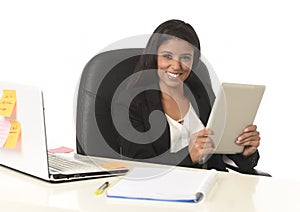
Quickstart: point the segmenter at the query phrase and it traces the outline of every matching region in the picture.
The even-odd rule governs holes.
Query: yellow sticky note
[[[4,146],[4,148],[15,148],[19,137],[20,135],[21,130],[21,126],[19,122],[14,120],[10,120],[11,125],[8,137]]]
[[[0,100],[0,116],[10,117],[12,114],[14,108],[16,104],[16,91],[14,90],[3,90],[2,96]]]

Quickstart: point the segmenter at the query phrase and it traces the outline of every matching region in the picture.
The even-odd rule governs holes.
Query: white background
[[[261,159],[257,168],[269,172],[276,178],[293,179],[299,179],[298,163],[300,162],[298,154],[300,145],[299,132],[300,107],[297,93],[300,89],[299,78],[300,66],[299,62],[300,36],[299,22],[300,18],[299,3],[295,0],[258,0],[246,1],[236,0],[154,1],[125,1],[121,0],[97,1],[54,0],[50,1],[31,0],[23,1],[10,0],[0,2],[0,80],[17,82],[40,86],[44,91],[48,134],[51,148],[63,145],[75,148],[75,140],[73,110],[74,97],[77,84],[81,73],[88,60],[108,45],[121,39],[132,36],[143,34],[149,34],[162,22],[172,18],[181,19],[192,24],[200,37],[202,52],[213,67],[218,76],[220,81],[259,84],[265,84],[267,88],[255,122],[258,126],[262,137],[260,149]]]

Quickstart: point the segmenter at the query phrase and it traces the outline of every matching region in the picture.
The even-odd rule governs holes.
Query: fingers
[[[189,151],[192,161],[195,163],[199,162],[199,159],[201,159],[214,152],[215,148],[215,144],[209,136],[213,134],[212,130],[206,128],[192,135],[191,138],[189,146]],[[257,130],[257,126],[255,125],[248,125],[239,136],[235,142],[239,145],[244,146],[244,150],[242,154],[245,156],[249,156],[255,152],[260,144],[260,134]]]
[[[260,141],[260,134],[257,130],[257,126],[255,125],[248,125],[244,130],[242,134],[240,134],[236,141],[237,144],[245,146],[251,146],[253,145],[257,147],[259,145]]]
[[[262,137],[260,137],[258,132],[253,132],[249,133],[246,133],[241,136],[240,135],[236,141],[237,144],[245,146],[248,145],[252,145],[250,144],[254,141],[257,141],[259,143],[261,138]]]
[[[195,163],[199,162],[199,158],[200,159],[213,152],[215,147],[215,145],[211,138],[207,136],[210,135],[212,133],[210,129],[204,129],[192,135],[189,146],[189,150],[192,161]]]
[[[238,136],[238,140],[243,140],[248,137],[251,136],[258,134],[259,136],[259,132],[257,130],[257,126],[255,125],[248,125],[248,126],[244,128],[243,132]]]
[[[214,148],[215,146],[214,142],[210,139],[212,138],[210,138],[206,136],[207,137],[197,137],[197,138],[194,142],[194,147],[197,148],[203,149],[208,148]]]
[[[257,126],[255,125],[248,125],[248,126],[244,128],[243,132],[257,131],[255,130],[257,130]]]
[[[200,131],[195,134],[194,133],[193,146],[194,144],[196,148],[214,148],[215,146],[214,141],[213,143],[212,139],[208,136],[212,134],[212,131],[209,129],[206,128]]]
[[[199,131],[196,133],[198,137],[207,137],[207,136],[212,134],[212,130],[207,128],[202,129],[204,130]]]
[[[255,136],[253,137],[248,137],[247,139],[239,141],[236,141],[237,144],[245,147],[243,153],[244,156],[247,156],[255,152],[258,147],[260,144],[260,138],[259,136]]]
[[[247,147],[250,146],[257,148],[260,144],[260,140],[253,140],[245,142],[241,144],[239,144],[239,145]]]
[[[237,144],[245,147],[243,153],[241,153],[245,156],[249,156],[253,154],[257,149],[257,148],[260,144],[260,140],[261,140],[260,134],[257,130],[257,126],[255,125],[249,125],[244,129],[242,134],[238,137],[236,142]]]

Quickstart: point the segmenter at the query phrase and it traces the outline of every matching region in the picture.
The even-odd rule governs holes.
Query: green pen
[[[103,184],[98,188],[97,189],[95,192],[95,195],[99,195],[103,193],[106,188],[108,188],[109,184],[109,182],[106,182]]]

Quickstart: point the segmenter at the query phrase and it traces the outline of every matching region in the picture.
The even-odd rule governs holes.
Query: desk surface
[[[1,211],[42,211],[46,212],[51,211],[102,211],[117,212],[121,211],[140,212],[166,211],[169,210],[173,212],[185,211],[232,211],[244,212],[263,211],[300,211],[300,204],[298,204],[298,198],[300,195],[300,182],[296,182],[264,177],[260,177],[235,173],[220,173],[216,184],[206,198],[198,203],[176,203],[138,200],[118,199],[110,199],[104,195],[95,196],[94,192],[97,187],[106,181],[110,181],[114,185],[121,177],[115,177],[80,181],[54,184],[49,183],[15,171],[4,167],[0,166],[0,203]]]

